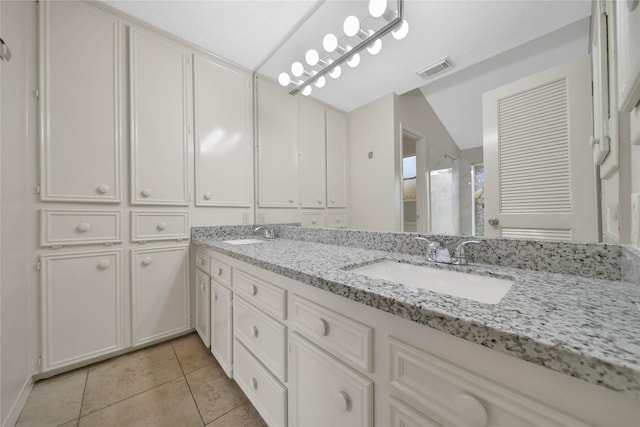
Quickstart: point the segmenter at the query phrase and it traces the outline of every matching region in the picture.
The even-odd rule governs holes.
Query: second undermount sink
[[[513,284],[511,280],[434,268],[428,266],[408,264],[389,260],[385,260],[350,270],[350,272],[401,284],[411,287],[423,289],[439,293],[489,304],[497,304],[506,294]]]
[[[226,240],[222,242],[227,243],[233,245],[244,245],[253,244],[264,243],[267,241],[258,239],[247,238],[245,239],[240,239]]]

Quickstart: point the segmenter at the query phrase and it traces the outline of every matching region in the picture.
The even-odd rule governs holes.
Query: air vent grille
[[[448,58],[444,58],[416,72],[421,78],[425,79],[429,79],[441,73],[449,70],[453,68],[452,62]]]

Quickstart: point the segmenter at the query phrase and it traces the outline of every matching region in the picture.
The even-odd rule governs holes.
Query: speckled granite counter
[[[617,391],[640,396],[640,307],[638,303],[638,284],[625,281],[617,281],[487,265],[452,266],[429,263],[435,267],[511,278],[515,283],[499,304],[490,305],[423,290],[411,289],[397,284],[352,273],[347,269],[383,259],[389,259],[417,264],[427,263],[422,256],[394,251],[384,251],[287,239],[278,239],[255,245],[234,246],[221,241],[234,236],[242,236],[241,230],[229,228],[225,234],[193,233],[192,242],[231,257],[450,334],[484,346]]]

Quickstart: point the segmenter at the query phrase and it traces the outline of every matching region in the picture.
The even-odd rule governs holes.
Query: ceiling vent
[[[441,73],[449,70],[453,68],[453,65],[449,59],[446,57],[416,72],[421,78],[425,79],[429,79]]]

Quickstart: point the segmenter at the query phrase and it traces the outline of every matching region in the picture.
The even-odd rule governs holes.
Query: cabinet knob
[[[151,264],[152,260],[152,258],[150,257],[144,257],[141,262],[142,262],[142,264],[146,266],[147,265]]]
[[[254,376],[252,379],[251,377],[251,384],[253,389],[256,390],[258,389],[258,383]]]
[[[203,290],[204,291],[206,287],[204,283],[201,283],[201,290]]]
[[[97,187],[97,191],[102,194],[103,194],[107,193],[110,189],[110,186],[107,184],[102,184]]]
[[[294,199],[292,198],[290,198],[289,201],[289,203],[294,203]]]
[[[257,294],[257,286],[255,285],[251,285],[250,292],[251,295],[254,296]]]
[[[141,190],[141,194],[143,197],[147,197],[151,196],[152,192],[150,188],[145,188]]]
[[[103,260],[98,263],[98,267],[103,270],[108,268],[111,264],[111,261],[107,259],[106,259],[104,260]]]
[[[454,405],[460,417],[469,425],[475,427],[483,427],[487,425],[488,419],[487,413],[481,402],[474,397],[468,394],[462,393],[457,396],[454,400]]]
[[[253,337],[257,338],[259,334],[259,331],[257,327],[255,326],[253,326],[252,329],[252,333]]]
[[[87,232],[90,228],[90,224],[86,222],[81,222],[83,223],[78,224],[76,228],[77,228],[77,231],[82,233]]]
[[[217,293],[214,292],[213,297],[214,301],[217,301],[218,299]]]
[[[332,199],[329,201],[333,204],[335,204],[335,200],[333,199]]]
[[[315,225],[317,222],[314,218],[313,220],[312,218],[311,223]]]
[[[335,402],[338,409],[342,412],[349,412],[351,409],[351,400],[348,394],[344,391],[341,391],[335,394]]]
[[[318,199],[317,202],[318,204],[322,204],[322,200],[320,199]]]
[[[313,328],[316,334],[320,336],[326,336],[328,333],[328,324],[324,319],[320,318],[315,318],[314,321]]]
[[[340,218],[336,218],[336,223],[340,223],[341,222]]]
[[[499,220],[500,219],[493,217],[489,219],[488,222],[491,226],[497,226],[499,224]]]
[[[203,198],[206,200],[210,200],[212,196],[210,192],[206,192],[205,194],[204,192]]]
[[[157,224],[157,229],[161,231],[165,229],[166,229],[167,225],[167,223],[165,222],[161,222]]]
[[[222,268],[218,267],[217,270],[217,275],[220,276],[221,276],[223,272]]]

